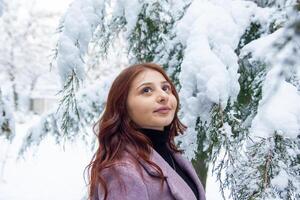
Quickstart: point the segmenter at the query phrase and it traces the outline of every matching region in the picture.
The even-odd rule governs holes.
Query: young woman
[[[205,193],[202,185],[192,165],[187,159],[182,156],[183,151],[176,148],[174,137],[179,134],[183,134],[187,127],[180,122],[177,115],[179,103],[178,95],[173,84],[164,71],[160,66],[152,63],[143,63],[131,66],[123,70],[116,78],[113,83],[109,92],[105,110],[97,125],[97,134],[99,147],[88,167],[89,171],[89,200],[96,200],[205,200]]]

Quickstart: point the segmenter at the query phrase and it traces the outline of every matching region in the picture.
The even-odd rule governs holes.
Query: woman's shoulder
[[[108,179],[115,177],[124,177],[139,178],[140,176],[137,169],[132,163],[124,162],[116,163],[108,167],[107,167],[101,171],[101,174],[105,179],[110,178]]]
[[[124,172],[133,173],[135,174],[137,172],[139,165],[138,167],[138,162],[136,161],[134,156],[129,153],[125,151],[121,153],[120,159],[116,160],[114,163],[107,167],[102,170],[103,175],[104,174],[117,172],[120,173]]]
[[[139,171],[133,161],[130,155],[123,155],[122,159],[118,160],[108,167],[102,170],[101,173],[102,178],[106,184],[108,192],[108,199],[122,199],[126,200],[135,199],[148,199],[148,194],[146,185],[142,177],[139,173]],[[99,200],[103,198],[104,191],[102,187],[98,187],[98,192]]]

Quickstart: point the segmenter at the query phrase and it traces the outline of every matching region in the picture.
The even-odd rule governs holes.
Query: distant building
[[[32,111],[36,114],[41,114],[57,106],[59,102],[59,99],[57,94],[59,90],[59,89],[58,85],[53,83],[49,84],[49,81],[42,81],[45,82],[39,81],[34,89],[31,93],[30,96],[30,111]]]

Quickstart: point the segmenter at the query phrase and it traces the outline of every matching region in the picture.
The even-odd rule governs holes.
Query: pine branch
[[[73,119],[71,116],[73,113],[77,117],[76,121],[80,121],[80,117],[77,105],[76,94],[78,90],[80,84],[80,80],[79,79],[76,75],[76,73],[74,69],[72,69],[72,73],[69,75],[63,88],[58,94],[62,94],[63,96],[61,100],[60,101],[57,111],[58,114],[59,110],[62,114],[63,112],[62,119],[61,129],[65,139],[69,134],[68,129],[70,126],[70,124]]]

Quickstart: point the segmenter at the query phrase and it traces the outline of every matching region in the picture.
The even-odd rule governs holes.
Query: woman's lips
[[[166,106],[163,106],[159,108],[154,111],[155,112],[159,112],[163,110],[167,110],[167,111],[171,110],[170,107]]]
[[[156,111],[157,113],[166,114],[171,110],[169,109],[163,109]]]

